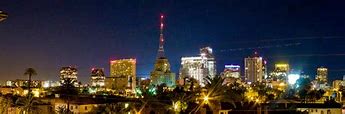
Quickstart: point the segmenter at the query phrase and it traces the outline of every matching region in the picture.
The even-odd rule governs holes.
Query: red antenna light
[[[160,31],[162,35],[163,33],[164,25],[163,21],[165,20],[163,20],[164,16],[162,13],[160,16]]]

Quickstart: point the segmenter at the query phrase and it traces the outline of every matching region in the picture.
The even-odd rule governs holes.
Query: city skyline
[[[0,48],[2,52],[0,56],[1,61],[0,80],[21,79],[27,78],[23,75],[25,68],[32,67],[36,69],[38,74],[34,79],[51,80],[58,80],[59,70],[62,66],[76,66],[79,74],[78,78],[84,83],[89,81],[91,68],[109,68],[109,61],[114,59],[137,58],[138,76],[144,75],[148,76],[153,67],[157,52],[159,32],[159,18],[157,18],[162,11],[166,16],[165,45],[166,55],[169,59],[173,72],[178,73],[180,67],[181,57],[197,55],[199,48],[209,46],[214,49],[218,73],[223,70],[225,64],[238,64],[243,68],[244,59],[255,51],[259,52],[262,57],[268,61],[269,69],[277,62],[283,61],[289,63],[291,68],[303,70],[313,78],[316,74],[316,68],[323,66],[328,68],[330,80],[341,79],[345,73],[344,46],[341,42],[345,39],[344,29],[345,23],[341,20],[345,19],[342,15],[343,8],[335,3],[327,1],[311,3],[304,1],[293,1],[288,5],[265,2],[250,8],[246,2],[229,2],[225,1],[211,2],[207,5],[197,5],[191,9],[188,7],[196,2],[186,2],[187,5],[179,5],[180,2],[171,1],[161,2],[119,2],[99,3],[92,8],[88,8],[93,2],[59,1],[42,2],[34,4],[23,1],[15,2],[5,1],[0,4],[0,8],[9,14],[8,19],[0,23],[0,31],[2,40]],[[319,14],[312,14],[313,10],[319,11],[328,10]],[[276,19],[268,15],[276,15],[281,18]],[[222,2],[224,6],[215,7]],[[109,71],[105,70],[106,76],[109,76]],[[100,14],[93,10],[101,10]],[[295,20],[294,16],[302,16]],[[259,17],[254,20],[250,17]],[[124,11],[131,9],[135,11]],[[330,14],[326,12],[335,12]]]

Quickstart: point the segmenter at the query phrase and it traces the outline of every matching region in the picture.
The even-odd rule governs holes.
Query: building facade
[[[275,64],[275,69],[274,67],[273,73],[272,71],[267,79],[272,81],[276,81],[287,82],[288,78],[288,77],[290,70],[289,64],[283,63],[277,63],[279,64]]]
[[[76,82],[74,83],[77,83],[77,79],[78,71],[75,67],[68,66],[70,67],[62,67],[60,70],[60,82],[63,83],[64,83],[65,78],[66,79],[70,79],[74,81]]]
[[[342,87],[344,86],[344,81],[342,80],[334,80],[332,83],[332,88],[338,90]]]
[[[318,69],[317,67],[317,71],[316,80],[321,84],[326,84],[327,83],[328,69],[324,67],[319,67]]]
[[[102,68],[92,68],[91,71],[91,81],[90,85],[93,87],[104,87],[105,85],[105,76],[104,69]]]
[[[208,75],[212,77],[216,76],[216,64],[215,57],[214,57],[212,48],[208,47],[205,47],[200,49],[200,53],[201,57],[205,63],[205,67],[207,68]]]
[[[244,62],[245,68],[245,77],[246,81],[251,83],[256,82],[262,82],[263,78],[265,74],[265,64],[263,58],[259,56],[257,52],[255,52],[252,56],[245,58]]]
[[[124,90],[127,89],[129,89],[134,90],[136,86],[136,59],[121,59],[117,60],[112,60],[110,63],[110,76],[108,79],[107,88]]]
[[[240,71],[240,66],[238,65],[225,65],[224,71],[222,73],[223,77],[228,78],[237,78],[237,79],[241,78]]]
[[[181,60],[180,76],[178,77],[181,79],[188,78],[192,78],[196,79],[201,86],[205,85],[203,83],[204,78],[208,76],[214,77],[216,74],[216,64],[215,59],[212,53],[212,48],[208,47],[206,47],[200,49],[200,56],[196,57],[182,57]]]

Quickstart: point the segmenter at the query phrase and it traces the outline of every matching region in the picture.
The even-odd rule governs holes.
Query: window
[[[85,106],[85,110],[87,110],[87,106]]]

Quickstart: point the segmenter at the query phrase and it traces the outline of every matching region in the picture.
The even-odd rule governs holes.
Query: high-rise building
[[[179,78],[182,79],[189,77],[193,78],[200,82],[207,76],[207,69],[206,71],[201,57],[182,57],[181,60],[181,65]]]
[[[212,77],[213,78],[216,74],[216,64],[215,57],[214,57],[212,48],[208,47],[203,47],[205,48],[201,48],[200,51],[201,58],[202,58],[205,64],[204,67],[208,69],[207,70],[208,75]]]
[[[339,90],[343,85],[344,87],[344,81],[342,80],[334,80],[332,85],[333,89]]]
[[[150,75],[151,83],[154,85],[160,85],[164,83],[165,84],[169,87],[171,87],[175,85],[175,73],[173,73],[170,69],[170,64],[168,60],[165,56],[164,51],[164,41],[163,30],[164,26],[163,21],[164,17],[162,14],[160,17],[161,22],[160,25],[160,32],[159,43],[159,47],[157,56],[153,71],[151,71]]]
[[[76,82],[74,83],[77,83],[77,79],[78,71],[75,67],[68,66],[70,67],[62,67],[60,70],[60,79],[61,83],[64,83],[64,79],[70,79],[74,81]]]
[[[105,76],[104,69],[102,68],[92,68],[91,71],[91,86],[96,87],[101,87],[105,86]]]
[[[6,19],[8,15],[2,11],[0,11],[0,22]]]
[[[279,64],[275,64],[275,68],[274,68],[273,72],[271,72],[268,78],[268,80],[277,81],[284,81],[286,82],[290,71],[289,64],[283,63],[277,63]]]
[[[223,77],[228,78],[239,78],[237,79],[241,78],[240,73],[240,66],[238,65],[225,65],[225,68],[222,74],[223,74]]]
[[[244,62],[245,66],[245,77],[247,82],[252,82],[250,83],[256,82],[260,82],[262,81],[265,74],[265,64],[263,58],[259,56],[257,52],[256,51],[253,55],[246,58],[245,58]]]
[[[196,79],[201,86],[204,86],[203,81],[206,76],[209,76],[214,77],[216,73],[216,69],[215,62],[216,64],[214,57],[212,53],[212,49],[210,47],[200,48],[200,55],[202,56],[192,57],[182,57],[181,60],[180,76],[179,77],[180,79],[187,78],[192,78]]]
[[[324,67],[319,67],[318,69],[317,67],[317,72],[316,79],[319,83],[324,84],[322,83],[327,83],[328,69]]]
[[[275,71],[284,72],[288,73],[290,69],[289,64],[281,63],[277,64],[275,64]]]
[[[110,75],[109,79],[110,81],[108,85],[108,89],[109,88],[120,90],[130,89],[134,90],[136,86],[136,59],[121,59],[117,60],[112,60],[110,63]]]

